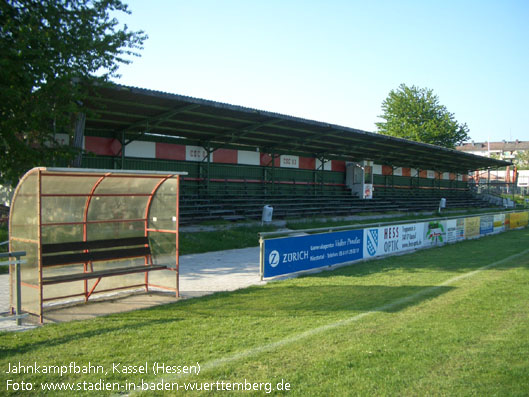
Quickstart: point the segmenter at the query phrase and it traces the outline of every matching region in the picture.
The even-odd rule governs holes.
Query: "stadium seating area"
[[[491,207],[491,204],[478,197],[475,197],[469,190],[445,189],[419,189],[380,187],[375,189],[375,197],[388,200],[397,205],[401,211],[429,211],[439,209],[440,198],[446,198],[446,209],[471,208],[482,208]]]
[[[286,218],[328,216],[345,216],[366,213],[432,211],[438,210],[440,197],[446,198],[446,209],[490,207],[490,204],[464,190],[414,189],[376,187],[374,199],[364,200],[352,195],[349,189],[342,185],[328,185],[320,189],[314,185],[289,183],[280,185],[281,193],[277,191],[265,191],[262,184],[218,182],[211,186],[209,195],[190,188],[184,184],[180,201],[180,224],[187,224],[218,219],[231,220],[260,219],[264,205],[273,206],[273,219]]]
[[[356,215],[366,213],[436,211],[439,206],[439,202],[442,197],[446,198],[446,209],[467,208],[480,208],[493,207],[494,205],[480,198],[475,197],[467,190],[420,188],[375,187],[374,198],[370,200],[364,200],[352,195],[349,189],[339,184],[328,184],[321,188],[313,184],[288,182],[277,184],[275,190],[261,183],[235,183],[228,180],[218,181],[211,183],[209,193],[197,188],[196,184],[183,184],[180,199],[180,224],[191,224],[211,220],[228,220],[235,221],[248,219],[253,220],[261,219],[263,206],[273,206],[273,219],[307,217]],[[8,207],[0,207],[0,223],[6,223],[8,218]]]

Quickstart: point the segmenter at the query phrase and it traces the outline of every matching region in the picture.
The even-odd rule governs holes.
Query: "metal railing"
[[[339,231],[343,231],[356,230],[368,228],[415,223],[456,219],[486,215],[505,214],[519,212],[521,211],[511,210],[507,211],[503,210],[499,211],[492,211],[473,213],[469,213],[461,215],[447,215],[443,217],[420,218],[414,219],[394,220],[383,222],[375,222],[355,224],[340,226],[331,226],[319,228],[313,228],[290,230],[284,230],[268,232],[259,232],[258,235],[260,239],[265,239],[277,237],[285,237],[303,233],[310,234],[318,234]]]
[[[17,326],[21,326],[21,319],[27,316],[27,314],[21,314],[21,274],[20,265],[27,263],[25,260],[21,260],[22,257],[26,255],[26,251],[17,251],[15,252],[8,252],[0,253],[0,258],[8,258],[7,261],[0,262],[0,266],[15,266],[15,274],[16,296],[16,309],[15,316],[4,317],[1,319],[15,319]],[[4,245],[6,243],[0,243],[0,244]]]

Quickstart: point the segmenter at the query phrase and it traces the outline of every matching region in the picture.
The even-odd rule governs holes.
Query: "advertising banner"
[[[369,184],[365,183],[364,186],[364,194],[363,198],[366,199],[372,199],[373,197],[373,184]]]
[[[425,247],[438,245],[442,245],[446,243],[447,225],[446,221],[431,221],[429,222],[425,222],[423,227],[424,231],[423,246]]]
[[[494,220],[493,232],[495,233],[499,233],[504,231],[505,229],[505,214],[496,214],[495,213],[493,222]]]
[[[446,242],[449,243],[457,242],[463,240],[465,237],[465,218],[460,218],[458,219],[452,219],[446,221]]]
[[[389,226],[364,229],[364,258],[373,257],[401,252],[414,249],[421,248],[423,244],[424,223],[413,224]]]
[[[528,226],[529,220],[529,212],[487,215],[398,225],[377,226],[365,229],[340,232],[332,232],[319,234],[271,239],[263,241],[261,263],[264,278],[272,277],[317,268],[393,254],[455,242],[501,232],[505,230]]]
[[[513,229],[526,226],[528,225],[528,213],[526,212],[522,212],[518,213],[510,213],[510,228]]]
[[[465,218],[465,237],[466,239],[478,237],[480,236],[480,217],[478,216],[476,217],[471,217]]]
[[[290,273],[359,260],[363,258],[363,230],[348,231],[320,234],[272,239],[264,241],[264,257],[263,276],[267,278]]]
[[[494,219],[493,215],[484,215],[480,217],[480,235],[482,236],[493,233],[494,229]]]

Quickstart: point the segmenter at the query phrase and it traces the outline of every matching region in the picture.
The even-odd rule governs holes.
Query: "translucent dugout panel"
[[[38,237],[38,173],[31,173],[22,178],[20,183],[15,192],[11,207],[9,220],[10,224],[9,231],[10,235],[10,239],[30,239],[36,241]]]
[[[35,168],[29,171],[21,180],[12,200],[10,219],[10,251],[26,251],[25,263],[21,268],[23,310],[40,315],[42,321],[43,305],[55,300],[88,299],[91,295],[115,290],[148,288],[151,281],[178,294],[177,274],[174,270],[178,256],[178,182],[180,173],[107,170]],[[161,263],[172,270],[157,270],[149,265]],[[15,294],[14,275],[11,274],[11,295]]]
[[[84,300],[84,281],[76,281],[72,282],[57,284],[46,285],[43,289],[43,297],[44,305],[48,305],[47,301],[58,300],[66,300],[70,301],[76,298],[79,300]],[[74,274],[71,272],[83,271],[82,266],[80,270],[75,267],[69,267],[64,269],[54,269],[49,272],[47,276],[51,274],[55,275],[66,274]]]
[[[99,184],[94,194],[114,194],[118,192],[123,195],[132,194],[150,194],[154,188],[159,182],[161,178],[151,177],[137,178],[137,175],[132,174],[128,175],[113,175],[106,178]]]
[[[45,196],[41,198],[41,203],[42,223],[43,225],[51,223],[62,223],[83,222],[83,211],[79,211],[80,208],[84,208],[87,200],[86,197],[70,196],[62,197],[64,196],[53,196],[51,197]]]
[[[175,234],[168,233],[150,232],[149,238],[152,256],[154,264],[161,264],[166,265],[171,267],[175,267],[176,263],[177,251],[177,243]]]
[[[159,288],[163,290],[177,292],[177,285],[178,279],[177,274],[175,270],[162,270],[160,271],[152,272],[148,273],[149,287]]]
[[[144,219],[146,206],[149,197],[145,196],[105,196],[101,197],[97,196],[91,200],[88,212],[88,216],[87,220],[91,221],[104,220],[119,220]]]
[[[119,237],[121,238],[132,237],[140,237],[145,235],[145,221],[127,221],[123,222],[101,222],[103,223],[92,222],[87,225],[87,241],[98,240],[111,239]]]
[[[27,262],[20,265],[21,273],[21,292],[22,290],[21,296],[22,300],[21,305],[22,310],[33,313],[37,313],[39,309],[39,294],[38,269],[37,265],[38,257],[38,244],[35,242],[33,243],[11,240],[10,245],[10,249],[12,252],[21,251],[25,251],[27,256],[21,257]],[[10,286],[11,306],[15,308],[16,304],[15,300],[16,294],[15,273],[15,266],[10,266],[10,278],[11,282]]]
[[[83,224],[73,224],[71,225],[57,225],[43,226],[41,229],[41,240],[42,244],[60,243],[82,241],[83,237]]]
[[[167,265],[172,267],[176,266],[177,246],[178,241],[176,233],[178,226],[176,210],[177,192],[177,184],[175,180],[166,180],[158,189],[150,205],[148,217],[150,245],[154,263]]]
[[[164,182],[158,189],[153,197],[149,208],[149,212],[148,216],[149,220],[149,229],[176,231],[177,224],[176,213],[177,190],[176,181],[173,179]]]
[[[63,196],[66,193],[71,193],[85,195],[89,194],[101,176],[93,176],[77,174],[73,175],[66,172],[54,174],[44,173],[46,181],[42,185],[41,189],[43,195],[50,195],[55,194]]]

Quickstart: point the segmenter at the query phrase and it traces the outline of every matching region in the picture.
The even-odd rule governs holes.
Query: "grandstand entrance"
[[[361,162],[346,162],[346,186],[350,189],[352,194],[362,199],[373,199],[373,170],[372,163],[367,161]]]

